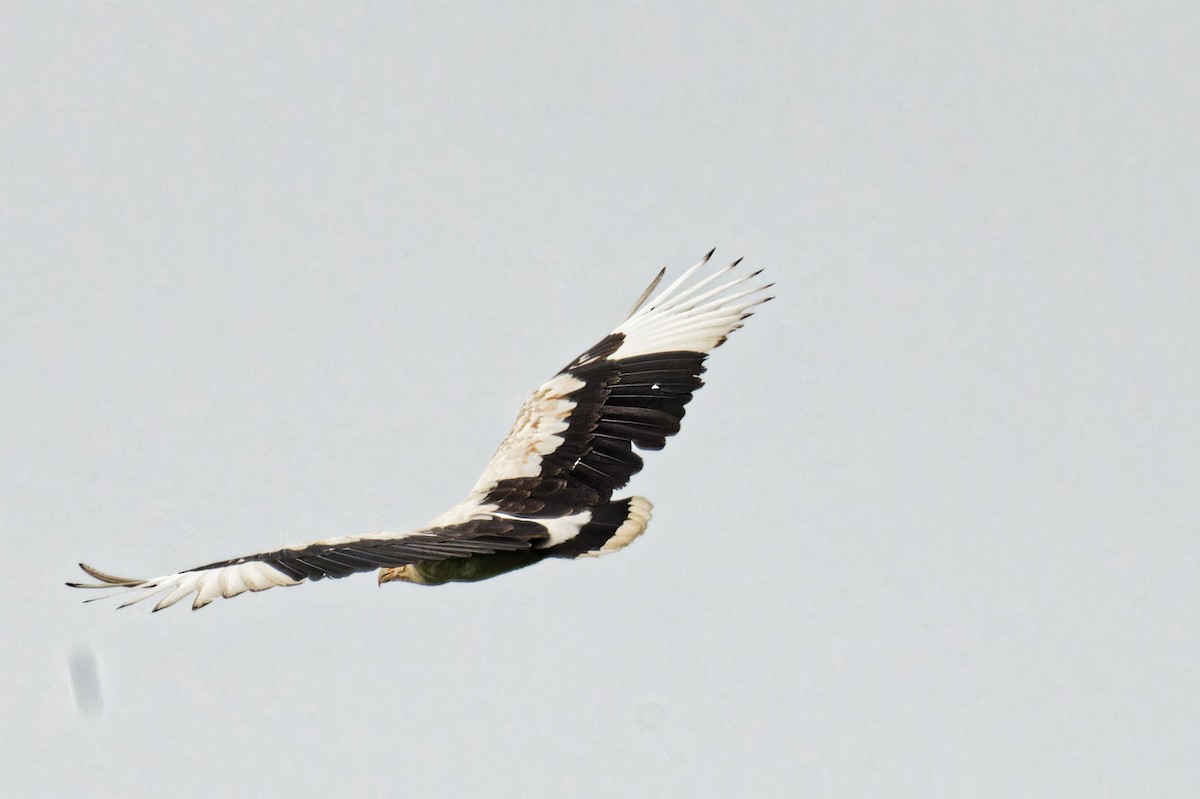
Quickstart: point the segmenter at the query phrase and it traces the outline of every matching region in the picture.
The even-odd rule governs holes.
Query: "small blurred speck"
[[[69,667],[75,704],[80,713],[87,716],[99,715],[103,707],[103,702],[96,658],[90,647],[79,647],[74,650],[69,658]]]

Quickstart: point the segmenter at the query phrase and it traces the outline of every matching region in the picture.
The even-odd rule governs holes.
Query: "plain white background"
[[[595,4],[6,3],[0,28],[0,545],[5,563],[0,764],[8,796],[1112,796],[1194,796],[1200,793],[1200,415],[1200,174],[1197,141],[1200,13],[1192,3]],[[662,264],[676,273],[713,245],[778,280],[777,296],[716,354],[682,431],[631,486],[658,506],[649,532],[625,552],[599,561],[551,563],[482,584],[428,589],[359,577],[159,613],[78,602],[76,561],[144,577],[311,538],[420,525],[466,493],[530,390],[612,327]]]

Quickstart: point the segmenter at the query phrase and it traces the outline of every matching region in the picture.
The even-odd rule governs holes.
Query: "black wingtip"
[[[714,255],[716,247],[714,247],[703,257],[702,262],[706,262]]]

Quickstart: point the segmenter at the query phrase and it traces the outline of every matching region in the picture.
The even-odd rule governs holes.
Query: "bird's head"
[[[381,585],[387,582],[394,581],[402,581],[420,584],[426,583],[414,564],[408,564],[398,567],[380,568],[378,575],[378,584]]]

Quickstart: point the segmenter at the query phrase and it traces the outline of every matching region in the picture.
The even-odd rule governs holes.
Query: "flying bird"
[[[98,583],[66,583],[74,588],[118,590],[97,600],[128,593],[122,608],[165,593],[153,608],[156,612],[192,595],[194,611],[220,598],[378,569],[378,582],[401,581],[425,585],[483,580],[551,558],[593,557],[620,550],[644,532],[651,515],[651,503],[642,497],[611,498],[644,464],[636,450],[659,450],[679,428],[688,402],[702,385],[705,358],[750,316],[752,308],[772,298],[762,293],[773,284],[745,287],[762,270],[722,281],[741,259],[701,279],[696,277],[713,251],[658,294],[654,294],[666,272],[662,269],[618,327],[538,388],[523,404],[515,423],[465,499],[418,530],[331,538],[213,563],[150,579],[122,578],[79,564]]]

